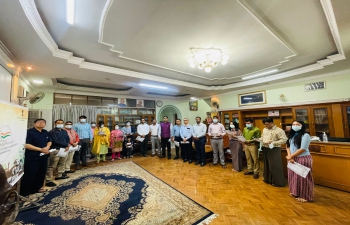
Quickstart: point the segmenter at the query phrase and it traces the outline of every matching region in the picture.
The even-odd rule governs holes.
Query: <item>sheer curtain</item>
[[[58,120],[56,119],[61,119],[65,121],[71,121],[74,123],[73,124],[78,122],[79,120],[79,116],[84,115],[87,117],[87,122],[90,123],[95,120],[96,122],[97,110],[96,106],[92,106],[74,105],[53,105],[53,111],[52,113],[53,117],[53,121]]]

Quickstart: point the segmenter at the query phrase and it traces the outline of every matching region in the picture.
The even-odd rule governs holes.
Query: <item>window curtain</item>
[[[56,121],[57,119],[61,119],[65,121],[71,121],[74,123],[73,124],[78,122],[79,120],[79,116],[84,115],[87,117],[87,123],[91,123],[92,121],[96,121],[97,111],[97,110],[96,106],[92,106],[74,105],[53,105],[53,121]]]

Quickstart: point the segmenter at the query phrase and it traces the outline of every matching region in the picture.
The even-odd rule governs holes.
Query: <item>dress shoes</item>
[[[191,160],[190,160],[188,161],[190,165],[193,161]]]
[[[177,156],[172,159],[175,160],[179,159],[179,156]]]
[[[74,173],[76,171],[68,170],[70,171],[65,171],[65,173]]]
[[[55,180],[57,180],[68,179],[70,177],[66,176],[63,176],[63,175],[60,177],[56,177]]]
[[[183,161],[184,163],[188,161],[189,160],[185,159]]]
[[[258,179],[259,178],[259,174],[254,174],[253,177],[254,179]]]
[[[198,161],[196,161],[195,164],[196,165],[200,164],[200,162]]]
[[[75,170],[81,170],[80,166],[79,165],[75,167]]]
[[[91,159],[95,158],[96,157],[92,155],[90,158]]]
[[[151,157],[154,157],[155,155],[156,154],[151,154]]]
[[[160,158],[164,158],[165,157],[161,155],[157,156]]]
[[[253,175],[255,173],[253,172],[246,171],[245,173],[244,171],[244,175]]]
[[[53,187],[57,186],[54,182],[50,181],[46,182],[45,186],[49,187]]]
[[[89,165],[85,164],[82,164],[83,167],[87,167]]]
[[[206,165],[206,163],[201,163],[200,166],[202,167]]]

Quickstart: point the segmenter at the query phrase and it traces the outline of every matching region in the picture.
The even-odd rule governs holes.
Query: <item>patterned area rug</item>
[[[15,225],[31,224],[29,225],[52,224],[70,224],[75,225],[82,224],[91,225],[100,224],[157,225],[174,224],[178,225],[183,224],[209,224],[217,215],[192,200],[157,178],[133,162],[124,162],[88,169],[71,174],[71,178],[60,182],[58,186],[53,189],[37,201],[44,204],[42,207],[22,212],[18,216]]]

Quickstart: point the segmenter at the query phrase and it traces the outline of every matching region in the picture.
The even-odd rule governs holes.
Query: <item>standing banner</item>
[[[25,150],[24,145],[25,145],[27,130],[28,113],[28,109],[24,107],[4,101],[0,101],[0,110],[1,114],[0,119],[0,163],[5,170],[8,181],[13,186],[23,175],[23,169]]]

